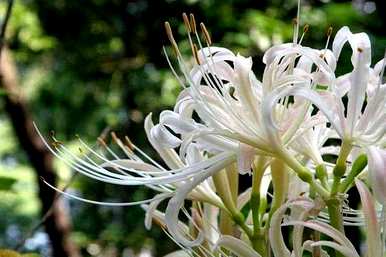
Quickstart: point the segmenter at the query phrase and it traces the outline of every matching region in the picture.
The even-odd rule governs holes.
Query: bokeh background
[[[102,207],[65,199],[56,200],[53,213],[46,221],[46,226],[39,226],[42,216],[52,204],[56,194],[42,184],[39,175],[60,187],[69,186],[68,191],[83,197],[103,201],[135,201],[152,195],[144,189],[128,188],[99,183],[80,176],[73,177],[73,172],[57,160],[50,159],[28,124],[34,121],[45,135],[55,129],[56,137],[76,151],[76,133],[92,145],[96,145],[96,138],[110,130],[116,131],[119,136],[128,135],[134,142],[153,157],[157,157],[147,143],[143,129],[144,117],[151,111],[155,119],[160,110],[171,108],[180,89],[168,68],[162,49],[162,45],[169,45],[162,26],[165,20],[170,21],[183,53],[190,55],[187,41],[181,16],[182,12],[194,13],[198,21],[203,21],[209,30],[215,45],[229,48],[244,55],[253,57],[256,74],[260,76],[264,68],[261,61],[264,51],[272,45],[292,40],[292,20],[296,15],[296,1],[282,0],[205,0],[158,1],[142,0],[135,1],[110,0],[15,0],[6,36],[6,44],[2,57],[8,59],[1,65],[10,68],[3,72],[0,93],[0,248],[17,248],[23,252],[34,253],[38,256],[152,256],[161,256],[177,248],[156,226],[150,232],[145,230],[143,225],[144,213],[140,207]],[[323,48],[326,42],[326,31],[330,25],[335,31],[346,24],[355,32],[363,31],[369,34],[372,41],[374,61],[381,59],[386,45],[386,10],[385,1],[356,0],[352,1],[302,0],[301,25],[309,24],[310,28],[302,44]],[[345,60],[338,63],[338,73],[351,68],[348,50]],[[4,17],[7,1],[0,0],[0,21]],[[36,147],[28,147],[34,142]]]

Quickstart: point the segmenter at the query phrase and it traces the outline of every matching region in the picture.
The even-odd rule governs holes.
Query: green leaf
[[[0,177],[0,191],[9,191],[11,190],[13,185],[15,184],[17,180],[15,178],[5,177]]]

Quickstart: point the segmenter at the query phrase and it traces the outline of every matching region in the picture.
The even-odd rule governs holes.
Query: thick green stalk
[[[336,199],[337,198],[332,198],[326,202],[330,219],[330,224],[335,228],[340,231],[344,234],[344,230],[343,221],[341,210],[341,205],[340,200]],[[340,252],[336,251],[335,252],[335,256],[338,257],[345,257]]]
[[[226,171],[230,188],[231,195],[235,205],[237,205],[238,192],[239,188],[239,174],[237,168],[235,164],[233,164],[226,168]]]
[[[260,229],[260,215],[259,211],[260,207],[260,187],[262,178],[264,174],[266,161],[264,157],[259,157],[256,162],[255,162],[253,167],[252,186],[252,190],[251,194],[250,205],[252,213],[254,230],[254,234],[258,234]]]
[[[333,176],[334,176],[333,180],[333,184],[331,188],[331,194],[332,196],[337,195],[340,184],[341,179],[344,175],[346,171],[346,162],[347,158],[351,151],[352,147],[352,145],[351,140],[347,140],[343,139],[343,140],[336,164],[333,171]]]
[[[245,219],[243,215],[237,208],[233,200],[226,171],[225,170],[221,170],[213,175],[213,180],[216,190],[217,193],[222,200],[224,204],[224,205],[232,219],[247,235],[250,239],[253,235],[253,234],[252,230],[245,224]]]
[[[259,252],[262,256],[266,256],[266,239],[262,233],[260,221],[260,187],[262,178],[264,174],[266,163],[266,158],[262,157],[258,157],[254,164],[253,168],[252,185],[252,190],[250,200],[250,205],[252,213],[253,225],[253,237],[251,241],[254,249]]]
[[[367,165],[367,156],[364,154],[360,154],[354,162],[351,170],[347,176],[341,183],[338,189],[340,189],[338,191],[342,193],[346,193],[348,189],[349,189],[354,182],[355,178],[362,172]]]
[[[269,216],[271,217],[276,210],[284,203],[286,199],[286,195],[288,194],[289,178],[289,173],[285,164],[285,163],[278,159],[276,159],[272,161],[271,166],[271,172],[273,187],[273,191],[274,193]]]
[[[330,224],[335,228],[344,234],[345,234],[344,229],[342,212],[341,211],[341,201],[336,194],[338,194],[341,181],[341,179],[344,175],[346,171],[346,162],[347,158],[351,151],[352,147],[351,140],[343,139],[343,140],[336,164],[333,171],[333,183],[331,188],[330,197],[326,202],[328,209],[329,216],[330,220]],[[335,257],[344,257],[341,253],[335,250]]]
[[[329,197],[329,193],[323,186],[316,182],[313,176],[313,174],[289,153],[283,148],[280,152],[277,153],[279,158],[284,161],[287,165],[289,167],[294,171],[301,180],[309,184],[311,188],[317,192],[323,199],[327,199]]]

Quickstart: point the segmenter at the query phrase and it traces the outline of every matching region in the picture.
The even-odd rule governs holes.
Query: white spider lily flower
[[[299,86],[290,88],[284,88],[278,89],[265,99],[264,108],[265,120],[268,125],[268,131],[272,131],[275,126],[273,118],[272,108],[277,101],[290,95],[304,98],[315,104],[326,117],[340,137],[360,145],[368,145],[375,144],[382,145],[385,140],[386,119],[386,86],[381,84],[382,68],[384,62],[377,64],[373,71],[370,69],[371,55],[371,51],[370,42],[368,36],[364,33],[353,34],[346,26],[338,31],[333,43],[333,54],[338,60],[342,47],[348,41],[353,51],[351,61],[354,68],[352,72],[330,81],[330,86],[328,90],[324,91],[322,95],[311,89]],[[347,108],[345,108],[341,97],[347,93],[348,101]],[[367,104],[363,113],[361,112],[365,99],[367,94]],[[370,84],[377,80],[377,84]],[[379,75],[377,79],[373,77]]]
[[[186,198],[209,203],[223,209],[223,204],[220,198],[216,194],[209,181],[202,181],[193,187],[189,186],[196,181],[195,176],[208,178],[211,176],[206,174],[213,174],[235,161],[235,156],[231,153],[224,152],[210,158],[205,158],[195,150],[188,151],[186,160],[196,160],[189,163],[184,161],[179,158],[177,153],[172,149],[164,147],[152,137],[150,131],[153,126],[149,116],[145,125],[149,140],[153,146],[163,159],[166,164],[171,168],[167,169],[152,159],[130,141],[124,143],[112,133],[115,142],[122,150],[126,156],[121,158],[109,147],[102,140],[100,141],[112,158],[107,157],[105,154],[97,152],[80,139],[79,140],[83,150],[81,157],[73,153],[65,146],[54,139],[53,147],[45,141],[40,132],[37,130],[46,145],[52,153],[75,171],[94,179],[104,182],[114,184],[130,186],[146,186],[153,190],[159,194],[153,198],[137,202],[121,203],[109,203],[93,201],[62,192],[67,196],[83,201],[99,204],[110,205],[136,205],[150,203],[156,207],[160,201],[174,196],[179,189],[190,187],[189,191],[185,191],[184,199]],[[91,155],[84,154],[87,150]],[[189,146],[193,149],[194,145]]]
[[[161,141],[171,147],[181,146],[183,154],[186,146],[193,141],[206,144],[206,150],[221,151],[225,150],[235,151],[238,155],[239,172],[243,174],[249,170],[256,154],[267,155],[275,155],[279,147],[291,140],[301,126],[312,128],[313,119],[311,115],[312,110],[307,102],[297,99],[294,103],[290,103],[288,98],[281,103],[270,107],[276,110],[275,115],[281,129],[275,136],[269,136],[278,130],[266,127],[261,106],[262,101],[272,90],[288,87],[292,85],[301,85],[305,87],[312,87],[314,82],[323,77],[325,81],[332,81],[334,77],[335,60],[331,51],[323,51],[326,57],[327,62],[320,57],[321,51],[292,44],[286,44],[268,51],[264,58],[267,65],[263,78],[263,82],[258,81],[252,71],[252,60],[223,48],[209,46],[194,52],[197,61],[190,71],[181,56],[177,55],[181,70],[189,87],[185,88],[185,83],[177,76],[184,89],[179,97],[173,115],[169,112],[168,116],[173,116],[173,119],[166,119],[156,126],[155,136]],[[311,154],[312,159],[319,165],[322,161],[321,155],[316,148],[310,143],[311,148],[304,151]],[[199,115],[200,123],[194,121],[193,116],[194,112]],[[171,133],[168,129],[182,135],[180,139]],[[313,64],[319,69],[310,75]],[[301,141],[302,133],[297,133],[297,140]],[[296,72],[289,72],[293,65]],[[295,66],[295,60],[299,56],[299,61]],[[171,43],[177,47],[173,38]],[[309,116],[309,121],[304,118]],[[168,126],[166,130],[163,126]]]

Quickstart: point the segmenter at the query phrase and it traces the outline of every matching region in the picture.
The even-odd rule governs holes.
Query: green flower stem
[[[274,159],[271,164],[271,172],[273,187],[273,191],[274,193],[270,211],[269,216],[270,218],[273,214],[284,202],[288,193],[289,179],[289,174],[288,169],[284,162],[278,159]],[[270,223],[270,219],[269,217],[269,221]]]
[[[313,174],[289,153],[284,149],[277,153],[281,160],[283,160],[291,169],[295,171],[300,179],[305,182],[309,184],[311,188],[317,192],[323,199],[328,199],[329,195],[330,195],[328,191],[321,185],[314,180]]]
[[[340,231],[344,234],[343,217],[342,218],[341,207],[341,203],[339,199],[333,198],[326,202],[330,219],[330,224],[335,228]],[[335,257],[345,257],[340,252],[336,251],[335,252]]]
[[[252,185],[252,190],[250,200],[250,205],[252,213],[253,225],[253,236],[251,240],[252,245],[255,250],[259,252],[261,256],[266,256],[266,239],[262,233],[260,221],[260,202],[261,204],[260,197],[260,187],[262,179],[266,166],[266,158],[262,157],[258,157],[254,164],[253,168]]]
[[[213,180],[217,193],[222,200],[224,205],[232,219],[247,235],[250,239],[253,237],[253,233],[252,229],[248,227],[245,223],[245,219],[243,215],[237,208],[234,201],[231,193],[230,186],[227,175],[226,170],[221,170],[213,175]]]
[[[267,245],[267,238],[264,234],[258,236],[254,236],[251,242],[252,243],[252,247],[263,257],[269,256],[268,255],[268,253],[269,249]]]
[[[324,164],[321,164],[317,165],[315,170],[316,172],[316,176],[320,181],[322,185],[324,188],[328,188],[328,177],[327,170]]]
[[[335,196],[338,192],[340,184],[341,179],[344,175],[346,171],[346,162],[347,158],[350,153],[352,148],[352,144],[351,140],[343,139],[343,140],[336,164],[334,168],[333,173],[334,178],[333,179],[333,183],[331,189],[331,196]]]
[[[228,235],[233,235],[234,229],[234,223],[230,215],[227,211],[223,210],[220,210],[219,223],[219,227],[221,234]]]
[[[319,246],[317,247],[313,247],[312,250],[312,257],[321,257],[321,247]],[[320,241],[320,232],[316,231],[314,231],[312,235],[313,236],[312,240],[316,242],[319,241]]]
[[[351,170],[347,176],[341,183],[338,189],[339,192],[342,193],[346,193],[353,183],[355,179],[364,169],[367,165],[368,162],[367,157],[365,154],[360,154],[354,162]]]
[[[238,192],[239,188],[239,174],[237,169],[236,164],[233,164],[226,168],[226,171],[230,188],[230,190],[233,202],[237,205]]]
[[[260,207],[260,187],[262,178],[264,174],[265,169],[266,159],[262,157],[259,157],[257,161],[255,163],[253,168],[252,185],[252,190],[251,194],[250,203],[252,213],[254,230],[254,235],[258,235],[260,232],[260,211],[259,213]]]
[[[344,138],[341,147],[336,164],[333,171],[333,182],[330,193],[330,198],[326,202],[330,219],[330,222],[332,226],[344,234],[343,217],[341,211],[341,201],[337,197],[339,190],[341,179],[344,175],[346,171],[346,161],[349,154],[352,148],[352,141]],[[335,250],[335,257],[344,257],[341,253]]]

